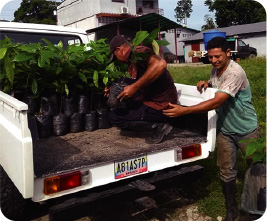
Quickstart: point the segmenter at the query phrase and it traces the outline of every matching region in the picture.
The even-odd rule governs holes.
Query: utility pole
[[[184,22],[184,23],[187,28],[187,18],[185,13]]]
[[[55,1],[55,7],[54,14],[56,17],[56,25],[58,25],[57,11],[57,7],[56,0]]]

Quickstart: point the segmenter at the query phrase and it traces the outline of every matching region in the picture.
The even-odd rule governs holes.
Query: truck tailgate
[[[103,164],[109,162],[121,160],[153,152],[158,152],[163,150],[172,149],[175,147],[180,147],[196,143],[204,143],[208,137],[199,133],[188,130],[184,130],[174,127],[171,133],[166,137],[162,143],[158,144],[145,144],[145,137],[149,135],[148,133],[122,132],[117,128],[113,127],[108,129],[101,129],[91,132],[84,131],[79,133],[71,133],[64,136],[53,137],[53,136],[46,139],[41,139],[33,143],[34,165],[35,176],[40,177],[86,167]]]

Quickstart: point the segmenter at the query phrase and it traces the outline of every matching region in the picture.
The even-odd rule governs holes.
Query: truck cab
[[[227,40],[232,53],[232,57],[235,61],[236,59],[237,58],[242,59],[249,58],[253,58],[257,56],[257,49],[253,47],[251,47],[242,40],[237,38],[231,38],[227,39]]]
[[[84,44],[88,43],[88,37],[85,30],[65,27],[52,25],[34,24],[25,23],[7,22],[0,22],[0,39],[2,40],[6,36],[12,40],[12,42],[17,42],[27,44],[40,42],[44,43],[41,38],[47,39],[55,45],[62,41],[64,48],[69,44],[85,43]]]

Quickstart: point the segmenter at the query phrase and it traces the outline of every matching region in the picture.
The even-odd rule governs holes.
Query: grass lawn
[[[224,200],[221,183],[219,175],[219,170],[216,165],[216,150],[206,159],[194,163],[205,167],[205,172],[201,180],[197,181],[193,184],[188,184],[185,188],[190,195],[197,200],[201,212],[211,217],[215,220],[219,215],[223,217],[225,216],[225,209]],[[245,71],[250,84],[253,98],[253,103],[258,117],[258,121],[260,128],[260,132],[262,136],[266,136],[266,58],[260,57],[259,58],[242,60],[239,63]],[[173,77],[175,82],[190,85],[196,85],[199,80],[208,80],[209,78],[212,67],[210,64],[205,66],[195,66],[173,67],[169,67],[168,69]],[[238,201],[240,204],[240,198],[242,191],[244,176],[247,169],[245,161],[241,154],[239,152],[238,161],[238,169],[239,169],[237,182],[238,194]]]

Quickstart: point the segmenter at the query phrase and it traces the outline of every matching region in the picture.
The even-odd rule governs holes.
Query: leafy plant
[[[135,50],[139,45],[147,46],[153,49],[154,53],[158,55],[160,50],[160,46],[165,46],[169,44],[167,41],[163,40],[156,40],[156,39],[158,36],[159,28],[158,28],[149,33],[146,31],[138,31],[135,36],[135,37],[132,42],[132,46],[129,42],[127,42],[131,49],[133,56],[131,61],[132,63],[136,63],[138,60],[142,60],[148,56],[148,54],[143,52],[144,53],[136,52]]]
[[[239,141],[239,143],[247,143],[246,148],[246,153],[245,158],[246,158],[252,155],[253,164],[254,163],[261,162],[266,163],[266,139],[265,137],[261,137],[261,138],[254,139],[250,139],[244,140]]]
[[[17,54],[17,50],[16,49],[18,46],[18,44],[13,44],[9,38],[5,37],[5,39],[1,40],[0,41],[0,63],[1,71],[0,75],[1,87],[4,92],[10,92],[13,88],[15,73],[14,69],[15,67],[15,63],[12,61],[16,54]]]

